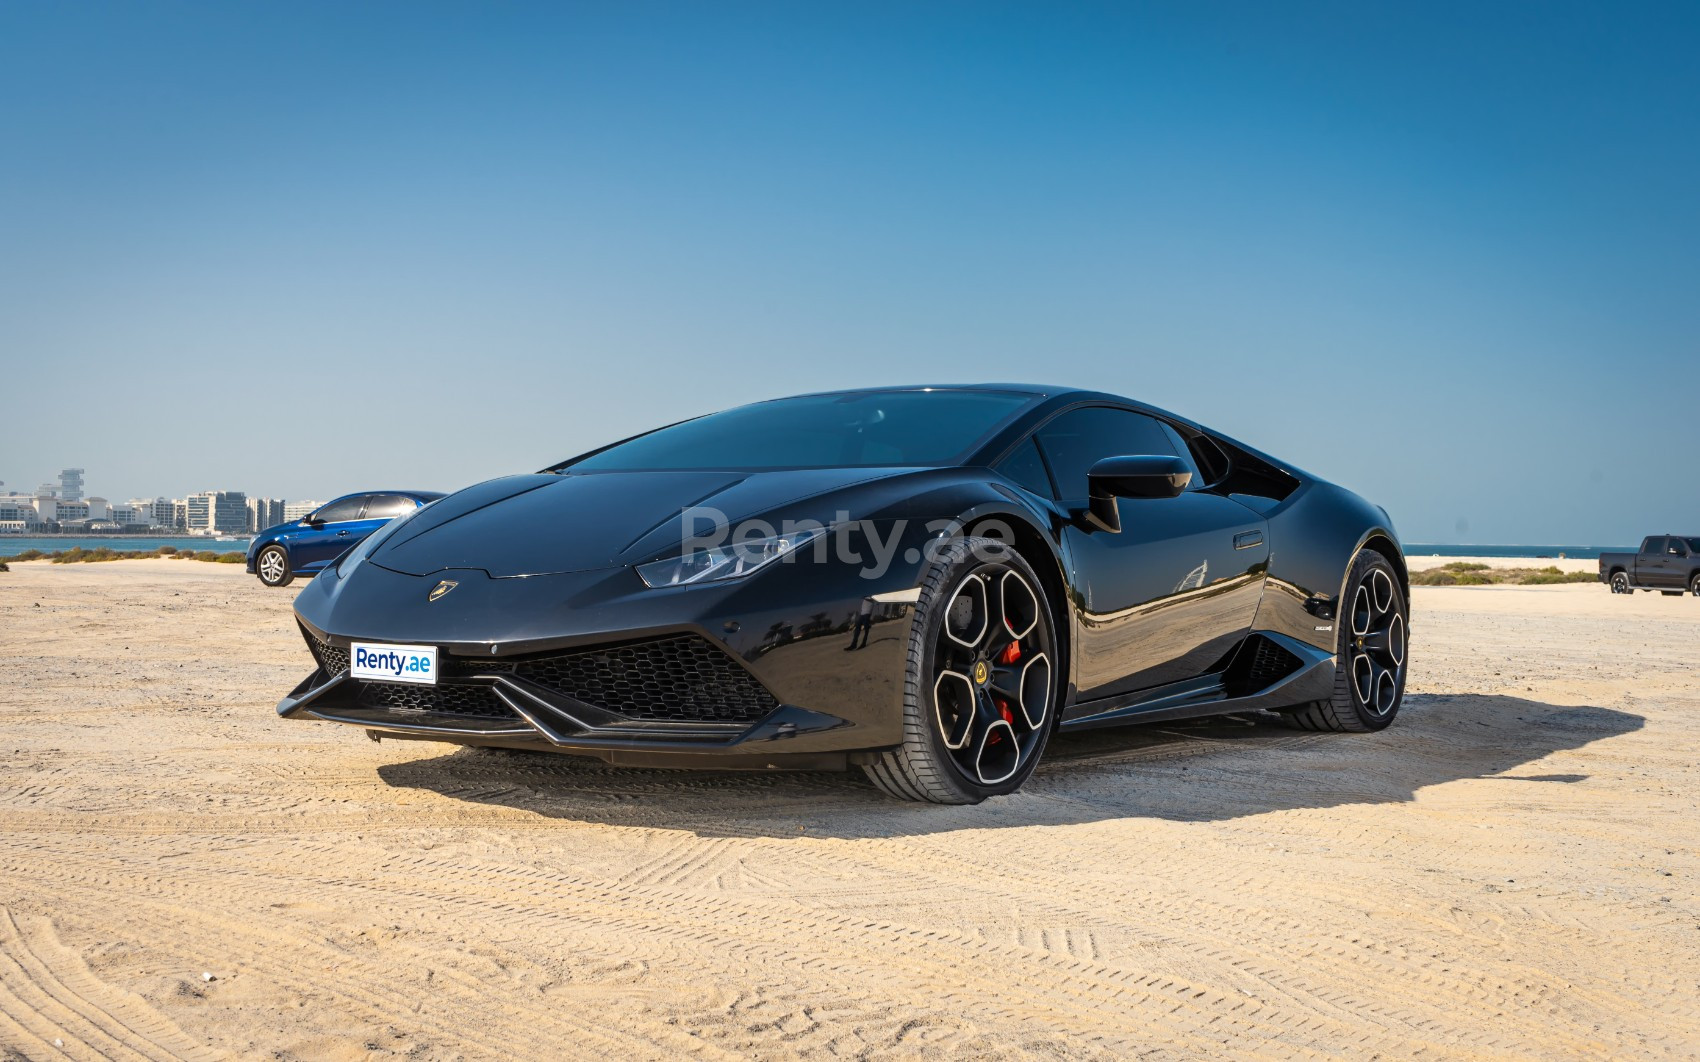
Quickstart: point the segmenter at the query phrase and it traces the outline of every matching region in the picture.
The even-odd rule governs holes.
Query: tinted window
[[[614,446],[570,465],[573,471],[691,469],[756,470],[791,467],[920,466],[949,464],[964,458],[972,446],[1035,399],[1033,395],[1003,392],[937,391],[890,391],[806,396],[748,405],[671,426]]]
[[[1178,456],[1163,426],[1154,418],[1130,411],[1104,407],[1090,407],[1065,413],[1040,429],[1037,435],[1057,484],[1058,497],[1070,506],[1083,506],[1088,496],[1087,473],[1095,462],[1111,456],[1150,455]]]
[[[319,510],[314,516],[317,521],[328,523],[355,520],[359,518],[367,496],[356,496],[332,502]]]
[[[1684,556],[1688,553],[1683,540],[1679,538],[1669,538],[1667,548],[1669,553],[1678,556]]]
[[[1687,540],[1690,552],[1696,553],[1700,553],[1700,538],[1691,538]]]
[[[1650,537],[1645,541],[1642,552],[1652,554],[1662,553],[1665,548],[1665,538],[1661,537]]]
[[[413,511],[416,507],[414,500],[402,495],[381,494],[372,496],[364,515],[364,519],[391,519]]]
[[[997,466],[998,471],[1024,488],[1042,497],[1049,498],[1054,496],[1051,483],[1036,443],[1030,437]]]
[[[1160,426],[1169,440],[1172,451],[1186,463],[1192,474],[1189,489],[1198,490],[1206,486],[1210,478],[1202,474],[1195,456],[1176,430],[1166,423],[1159,421]]]

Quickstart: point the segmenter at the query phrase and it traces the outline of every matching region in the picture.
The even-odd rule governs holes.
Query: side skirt
[[[1336,656],[1274,632],[1255,632],[1247,641],[1263,638],[1295,657],[1299,666],[1270,682],[1252,687],[1236,674],[1233,666],[1219,673],[1152,689],[1078,703],[1069,709],[1070,717],[1061,721],[1060,730],[1071,731],[1126,724],[1177,720],[1244,711],[1270,710],[1294,706],[1331,696],[1334,687]]]

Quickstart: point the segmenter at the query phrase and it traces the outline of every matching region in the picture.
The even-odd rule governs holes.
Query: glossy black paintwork
[[[520,475],[486,482],[445,498],[403,525],[349,573],[328,572],[300,593],[295,607],[305,629],[340,645],[354,639],[438,645],[446,654],[503,657],[678,631],[693,631],[724,647],[783,703],[817,721],[812,727],[759,725],[704,741],[630,727],[608,734],[555,722],[553,735],[448,733],[470,743],[543,745],[628,762],[831,764],[832,757],[899,743],[910,607],[897,598],[917,586],[942,523],[974,534],[993,520],[1008,528],[1040,574],[1066,640],[1064,728],[1298,703],[1324,695],[1338,641],[1332,614],[1352,559],[1362,547],[1386,552],[1403,579],[1399,542],[1385,513],[1352,493],[1171,414],[1099,392],[1023,387],[1035,400],[958,464],[949,467],[792,469],[767,472],[615,472]],[[1082,405],[1110,405],[1157,416],[1187,436],[1202,434],[1263,470],[1227,486],[1276,484],[1265,493],[1193,488],[1174,498],[1120,498],[1118,535],[994,472],[995,465],[1052,417]],[[874,579],[863,565],[800,557],[726,583],[650,590],[632,565],[679,555],[681,510],[705,504],[723,510],[729,520],[865,521],[850,539],[864,558],[889,554],[890,564]],[[1264,632],[1291,646],[1306,668],[1268,689],[1236,689],[1228,679],[1235,655],[1252,632]],[[284,715],[322,716],[407,736],[407,728],[331,710],[328,677],[315,673],[278,706]],[[865,597],[877,600],[866,647],[846,652]],[[428,591],[445,576],[461,584],[439,602],[427,602]]]

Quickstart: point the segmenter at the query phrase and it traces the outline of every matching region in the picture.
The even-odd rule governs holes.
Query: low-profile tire
[[[1632,594],[1633,591],[1629,584],[1628,578],[1626,573],[1619,571],[1612,574],[1610,583],[1611,591],[1615,594]]]
[[[899,747],[884,752],[863,770],[877,787],[896,798],[945,804],[970,804],[1018,790],[1039,762],[1055,722],[1062,680],[1054,619],[1042,585],[1030,564],[1010,546],[990,538],[965,538],[940,547],[923,576],[910,627],[904,686],[904,741]]]
[[[290,567],[287,551],[276,545],[269,545],[262,549],[255,560],[255,571],[261,582],[268,587],[279,588],[287,586],[294,579],[294,573]]]
[[[1401,707],[1408,666],[1408,602],[1392,566],[1383,556],[1366,548],[1356,559],[1337,613],[1337,663],[1333,695],[1284,713],[1285,721],[1295,729],[1336,732],[1375,732],[1390,726]]]

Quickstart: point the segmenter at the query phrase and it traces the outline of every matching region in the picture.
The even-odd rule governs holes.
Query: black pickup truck
[[[1700,536],[1663,535],[1645,538],[1638,553],[1602,553],[1599,558],[1599,579],[1609,585],[1613,593],[1632,594],[1636,589],[1657,590],[1669,596],[1677,596],[1686,591],[1700,597]]]

